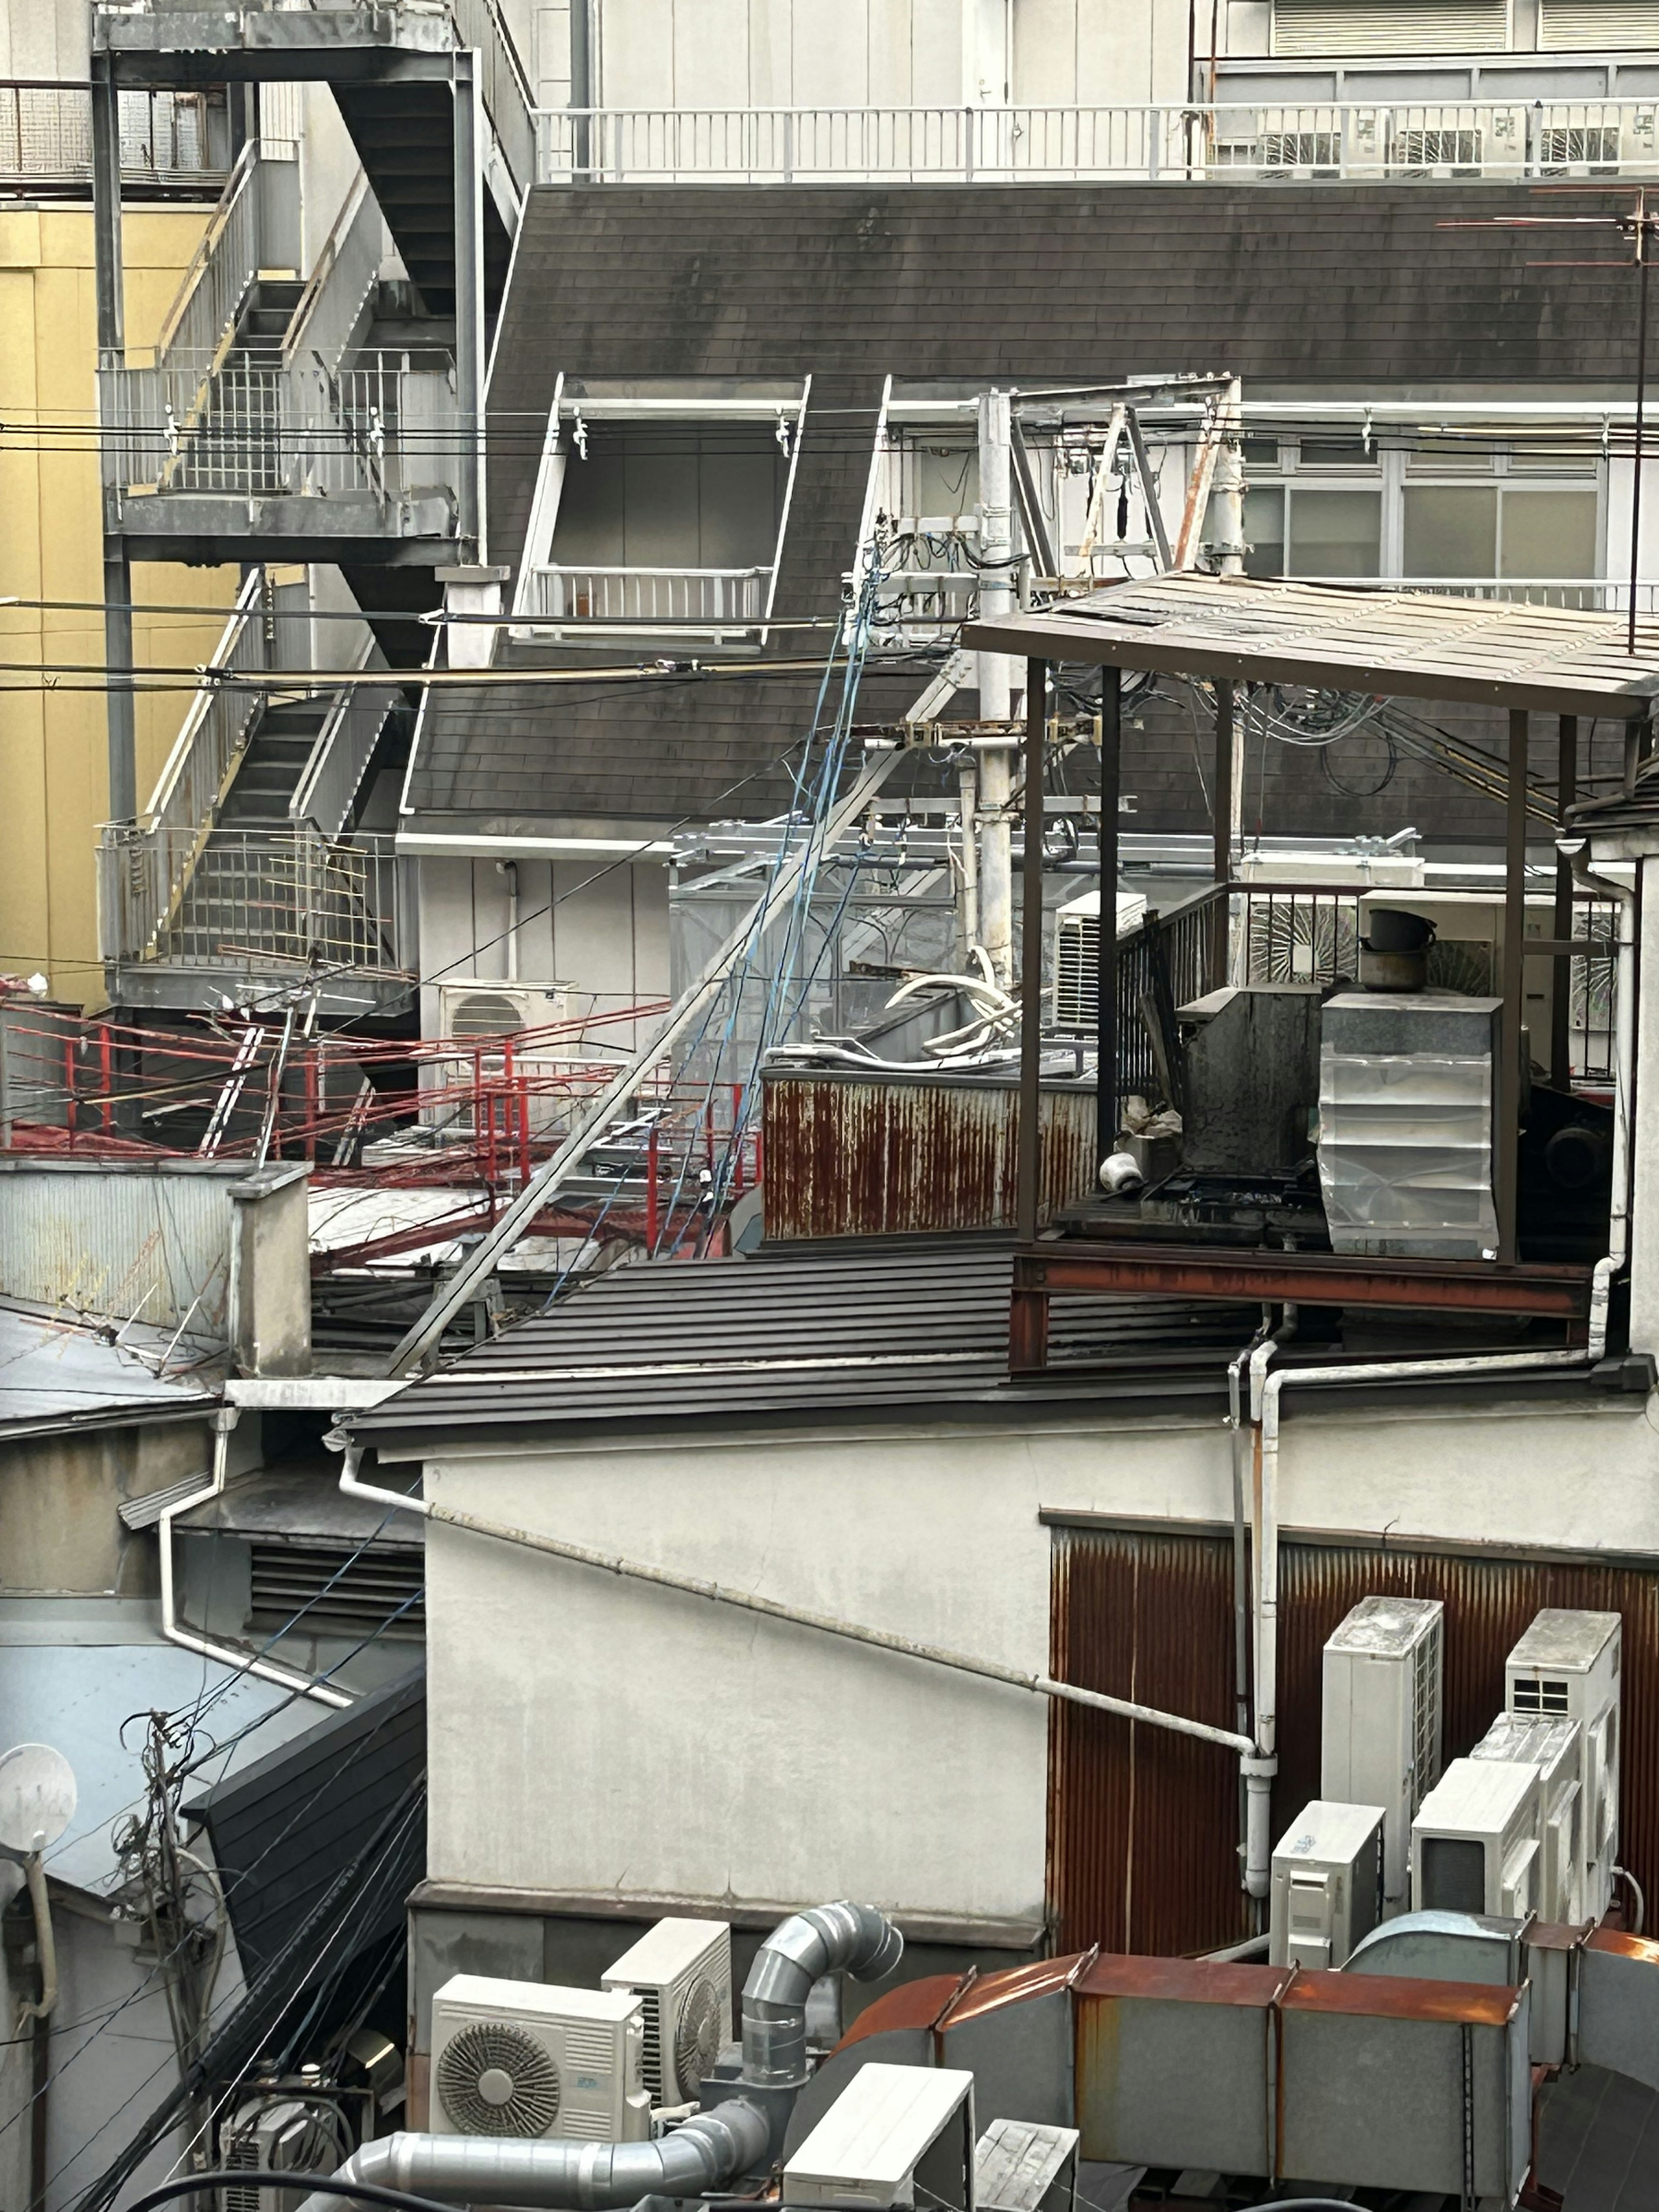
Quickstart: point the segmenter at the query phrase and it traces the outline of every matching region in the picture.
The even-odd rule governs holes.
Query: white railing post
[[[963,108],[963,164],[964,181],[972,181],[975,174],[975,109],[969,106]]]
[[[785,112],[783,118],[783,181],[787,184],[793,181],[795,159],[795,111],[791,109]]]

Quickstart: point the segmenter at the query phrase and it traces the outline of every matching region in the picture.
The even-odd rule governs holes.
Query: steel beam
[[[100,370],[120,368],[125,359],[120,147],[118,95],[114,64],[107,52],[92,58],[91,112],[94,233],[94,274],[98,361]],[[136,742],[131,572],[128,548],[112,524],[109,493],[103,489],[103,573],[108,796],[107,814],[112,823],[136,820]]]
[[[1550,1056],[1551,1084],[1565,1092],[1571,1084],[1571,971],[1569,956],[1556,954],[1553,965]],[[1558,732],[1558,830],[1565,833],[1567,811],[1576,800],[1578,725],[1577,716],[1560,716]],[[1553,922],[1555,939],[1568,942],[1572,936],[1574,886],[1571,857],[1557,850]]]
[[[1100,757],[1099,878],[1097,995],[1097,1168],[1115,1147],[1118,1127],[1118,1024],[1116,947],[1116,897],[1119,861],[1119,802],[1121,777],[1121,676],[1115,667],[1103,669]]]
[[[1362,1258],[1333,1254],[1260,1252],[1193,1245],[1161,1245],[1067,1239],[1016,1255],[1015,1293],[1144,1293],[1244,1304],[1262,1301],[1532,1316],[1574,1321],[1589,1312],[1591,1269],[1562,1266],[1510,1266],[1408,1258]]]
[[[1040,1070],[1042,1046],[1043,912],[1042,902],[1044,739],[1046,733],[1048,663],[1032,659],[1026,664],[1026,726],[1024,743],[1024,807],[1022,877],[1021,1021],[1016,1220],[1020,1238],[1033,1242],[1036,1235],[1042,1170]]]
[[[1502,1006],[1494,1104],[1496,1123],[1493,1159],[1499,1265],[1513,1266],[1518,1256],[1518,1154],[1523,1060],[1522,1046],[1528,746],[1529,718],[1526,709],[1510,712],[1506,829],[1504,915],[1501,980]]]
[[[486,559],[483,476],[481,462],[483,357],[482,133],[479,125],[479,93],[473,52],[462,50],[453,56],[453,193],[457,381],[459,535],[473,548],[471,557],[480,563]]]

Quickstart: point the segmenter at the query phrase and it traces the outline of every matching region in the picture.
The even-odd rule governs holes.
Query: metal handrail
[[[152,362],[161,368],[175,349],[212,354],[235,323],[235,318],[258,269],[258,217],[255,180],[259,157],[258,142],[250,140],[241,149],[213,214],[181,278],[155,341]]]
[[[1508,177],[1659,175],[1659,100],[1468,100],[1376,102],[1304,101],[859,107],[624,108],[574,107],[535,111],[540,179],[580,177],[592,183],[705,178],[771,182],[830,176],[968,180],[1007,177],[1266,181],[1288,177],[1347,182],[1440,176]]]
[[[537,179],[538,145],[535,100],[510,31],[495,0],[449,0],[449,6],[463,43],[478,51],[482,59],[481,87],[483,104],[520,199]]]
[[[201,824],[216,807],[260,701],[258,691],[240,691],[221,680],[205,682],[198,689],[144,811],[145,827],[193,827]],[[262,574],[256,568],[245,579],[222,632],[205,666],[210,672],[261,669],[268,666],[260,611]]]
[[[289,817],[297,823],[307,821],[332,838],[343,833],[362,780],[389,716],[403,701],[402,687],[391,681],[384,687],[351,685],[337,693],[306,763],[289,805]],[[371,637],[356,659],[357,669],[387,665],[377,642]]]
[[[331,373],[337,372],[357,331],[364,303],[379,283],[382,258],[384,220],[364,171],[360,167],[294,312],[282,345],[284,368],[315,355],[324,361]]]

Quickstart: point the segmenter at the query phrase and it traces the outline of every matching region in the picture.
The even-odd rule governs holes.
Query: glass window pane
[[[1247,488],[1244,507],[1245,574],[1255,576],[1281,576],[1285,572],[1284,513],[1285,494],[1278,488]]]
[[[1346,432],[1339,430],[1300,439],[1297,466],[1301,468],[1340,469],[1353,472],[1370,472],[1381,466],[1375,439],[1368,446],[1360,431]]]
[[[1501,574],[1506,577],[1589,579],[1597,573],[1595,538],[1596,499],[1594,490],[1559,492],[1506,489],[1503,499]]]
[[[1381,493],[1374,491],[1311,491],[1299,487],[1290,500],[1290,574],[1300,576],[1376,576],[1380,555]]]
[[[1486,579],[1496,575],[1497,529],[1497,495],[1495,488],[1409,488],[1404,494],[1404,574],[1409,578]]]

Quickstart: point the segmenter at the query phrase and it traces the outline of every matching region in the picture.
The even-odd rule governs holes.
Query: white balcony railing
[[[567,567],[547,565],[528,570],[525,594],[514,618],[520,623],[592,622],[732,629],[758,625],[763,618],[772,571],[769,567],[732,569]]]
[[[1659,176],[1659,99],[1416,102],[851,108],[574,109],[538,111],[538,176],[543,182],[806,182],[851,178],[897,182],[1042,180],[1380,181],[1437,178],[1596,178]]]

